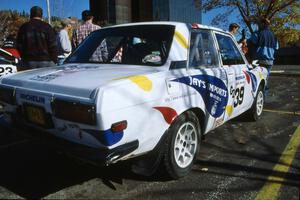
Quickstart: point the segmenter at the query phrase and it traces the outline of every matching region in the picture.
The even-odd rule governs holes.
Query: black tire
[[[176,179],[180,178],[187,175],[191,170],[195,159],[199,151],[200,145],[201,135],[201,131],[198,119],[194,113],[189,110],[181,115],[173,122],[168,131],[166,140],[165,141],[165,147],[163,164],[167,173],[171,178]],[[189,130],[191,134],[187,134],[187,130]]]
[[[263,112],[264,100],[264,93],[262,88],[264,87],[260,86],[258,90],[254,101],[250,109],[247,111],[246,116],[250,121],[257,121],[261,116]]]

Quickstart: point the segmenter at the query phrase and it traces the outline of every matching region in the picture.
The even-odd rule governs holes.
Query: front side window
[[[214,46],[213,40],[211,34],[208,30],[195,30],[191,32],[190,46],[189,59],[189,66],[193,68],[210,67],[216,67],[217,65],[216,52]]]
[[[245,63],[242,56],[237,47],[233,41],[231,37],[225,35],[217,34],[216,35],[217,41],[219,46],[221,57],[224,66],[225,65],[230,65],[245,64]]]
[[[166,62],[173,38],[175,27],[170,25],[138,25],[136,26],[120,27],[108,28],[93,32],[76,50],[67,60],[66,63],[103,63],[126,64],[138,65],[161,66]]]

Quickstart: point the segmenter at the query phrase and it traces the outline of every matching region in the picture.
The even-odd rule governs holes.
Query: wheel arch
[[[186,111],[186,112],[189,111],[193,112],[196,116],[198,119],[198,120],[200,127],[199,126],[201,134],[200,136],[202,137],[204,133],[205,127],[205,115],[204,111],[200,108],[199,107],[195,107],[193,108],[192,108]]]
[[[264,91],[266,85],[266,81],[267,80],[263,79],[259,82],[261,83],[258,85],[257,91],[259,87],[262,87]]]

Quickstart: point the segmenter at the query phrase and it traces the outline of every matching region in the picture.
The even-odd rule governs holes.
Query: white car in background
[[[11,53],[8,52],[3,49],[0,48],[0,77],[4,75],[11,74],[17,72],[17,69],[16,64],[18,63],[18,59],[14,57]]]
[[[245,112],[251,119],[256,119],[262,114],[264,99],[263,93],[266,83],[267,69],[259,67],[254,67],[248,63],[231,34],[219,29],[202,25],[171,22],[151,22],[120,25],[101,29],[92,33],[66,61],[63,66],[31,70],[0,79],[0,100],[5,106],[5,118],[8,123],[17,123],[41,130],[60,139],[55,143],[73,155],[96,162],[101,161],[107,165],[136,157],[133,169],[136,173],[152,174],[161,162],[170,176],[176,179],[188,174],[199,150],[201,140],[205,134],[233,118]],[[108,51],[108,55],[101,52],[105,47]]]
[[[18,72],[17,71],[17,69],[16,64],[18,63],[18,59],[16,58],[10,53],[6,51],[1,48],[0,49],[0,77],[6,75],[14,73]],[[2,114],[3,108],[1,104],[0,105],[0,115]]]

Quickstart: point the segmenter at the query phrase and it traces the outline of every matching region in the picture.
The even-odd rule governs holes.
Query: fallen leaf
[[[208,170],[208,168],[201,168],[201,171],[207,172]]]

